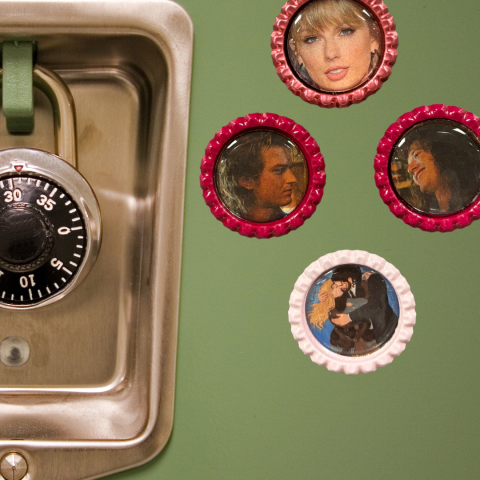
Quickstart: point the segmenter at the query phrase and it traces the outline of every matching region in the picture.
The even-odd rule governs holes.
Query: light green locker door
[[[457,106],[480,116],[479,78],[480,4],[477,0],[384,0],[395,21],[399,38],[398,59],[390,78],[378,92],[359,105],[330,110],[307,104],[292,94],[278,78],[269,54],[272,26],[284,0],[180,0],[195,22],[195,40],[189,146],[174,430],[168,445],[156,459],[142,467],[111,477],[119,479],[225,480],[236,479],[440,480],[480,478],[479,446],[480,392],[478,381],[480,331],[479,254],[480,221],[451,233],[429,233],[412,228],[396,218],[383,203],[374,182],[373,162],[377,146],[386,129],[401,115],[420,106],[438,103]],[[416,301],[417,322],[411,342],[394,362],[369,374],[350,376],[332,372],[311,362],[300,350],[290,331],[287,312],[290,293],[302,270],[320,256],[341,249],[360,249],[380,255],[397,267],[409,282]],[[200,162],[207,144],[220,128],[237,117],[256,112],[271,112],[294,119],[314,136],[325,158],[327,178],[324,197],[316,212],[303,226],[283,237],[261,240],[242,237],[218,223],[204,203],[198,179]]]

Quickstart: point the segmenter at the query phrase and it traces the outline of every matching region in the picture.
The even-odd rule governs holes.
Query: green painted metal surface
[[[33,42],[6,41],[2,43],[2,68],[3,72],[2,87],[3,113],[7,120],[7,127],[10,133],[32,133],[34,126],[34,108],[32,78],[33,68]]]
[[[195,42],[185,215],[184,245],[174,430],[168,445],[156,459],[141,467],[111,477],[120,480],[265,480],[349,480],[443,480],[480,478],[480,408],[479,366],[480,318],[479,310],[480,222],[448,234],[428,233],[410,227],[395,217],[383,203],[374,182],[373,162],[378,144],[386,129],[401,115],[423,105],[442,103],[461,107],[480,116],[479,0],[384,0],[396,22],[399,39],[399,56],[390,78],[377,93],[361,104],[342,109],[329,110],[310,105],[293,95],[278,78],[270,57],[270,34],[284,0],[181,0],[195,23]],[[360,249],[379,254],[397,267],[409,282],[416,301],[417,324],[407,349],[389,365],[373,373],[353,377],[327,371],[302,354],[291,334],[287,315],[290,292],[303,269],[320,256],[339,249]],[[325,155],[327,180],[324,197],[315,214],[301,228],[281,238],[262,240],[241,237],[218,222],[204,203],[198,179],[200,162],[209,141],[228,121],[253,112],[271,112],[290,117],[308,129]]]

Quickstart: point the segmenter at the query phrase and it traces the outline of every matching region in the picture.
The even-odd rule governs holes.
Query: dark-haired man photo
[[[281,209],[292,202],[293,186],[298,180],[291,170],[289,155],[286,145],[287,138],[270,131],[256,131],[245,135],[230,145],[220,161],[216,173],[216,187],[222,201],[231,212],[242,218],[253,222],[264,223],[275,221],[283,218],[287,214]]]

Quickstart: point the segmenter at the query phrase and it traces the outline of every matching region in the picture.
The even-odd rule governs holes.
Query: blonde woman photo
[[[329,317],[330,312],[335,308],[335,298],[334,294],[339,294],[336,296],[341,296],[343,292],[340,287],[332,282],[332,280],[326,280],[321,287],[318,293],[319,303],[314,304],[312,309],[307,315],[311,326],[315,327],[320,330],[323,328],[326,321]],[[322,297],[326,300],[321,301]]]
[[[371,13],[361,4],[352,0],[314,0],[301,10],[294,19],[289,29],[288,42],[288,51],[290,63],[300,79],[313,88],[328,92],[339,92],[351,90],[365,82],[374,72],[380,61],[383,47],[381,29]]]

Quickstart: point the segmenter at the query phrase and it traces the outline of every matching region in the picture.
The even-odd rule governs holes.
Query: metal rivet
[[[9,453],[3,457],[0,463],[0,472],[5,480],[21,480],[26,475],[28,467],[27,463],[23,456],[17,453]]]
[[[24,339],[20,337],[9,337],[1,342],[0,347],[0,358],[2,362],[6,365],[15,367],[20,366],[26,363],[29,357],[30,353],[30,348],[28,342]]]

